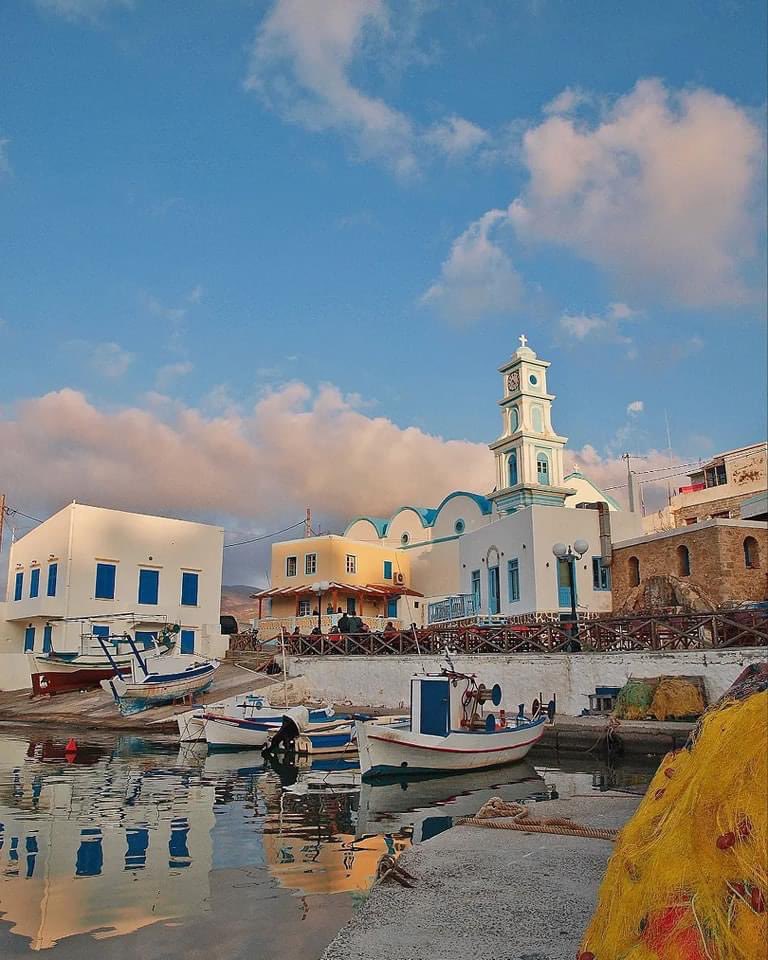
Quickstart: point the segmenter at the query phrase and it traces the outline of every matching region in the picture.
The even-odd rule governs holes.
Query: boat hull
[[[122,714],[127,715],[142,711],[158,705],[169,703],[205,691],[211,684],[219,662],[214,662],[188,676],[172,680],[164,679],[160,675],[154,680],[151,675],[142,683],[130,682],[120,676],[116,675],[102,681],[101,686],[114,697]]]
[[[546,716],[528,723],[499,730],[492,733],[451,731],[444,737],[413,733],[408,724],[385,726],[357,721],[357,736],[361,770],[364,777],[424,775],[434,772],[467,771],[501,766],[522,760],[543,735],[546,721]]]
[[[100,687],[102,680],[112,677],[115,673],[115,668],[106,657],[92,654],[75,656],[70,659],[60,659],[55,656],[39,656],[30,654],[30,670],[33,695],[52,695]],[[116,655],[114,659],[121,677],[131,673],[132,653]],[[151,659],[162,656],[168,651],[160,650]]]
[[[237,719],[213,714],[206,714],[203,719],[204,727],[204,735],[209,747],[215,749],[258,749],[263,747],[268,739],[279,727],[279,722],[273,726],[266,724],[245,724]]]

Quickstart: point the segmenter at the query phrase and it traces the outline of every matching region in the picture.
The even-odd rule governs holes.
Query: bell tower
[[[547,392],[547,373],[550,363],[538,358],[523,334],[520,338],[520,346],[509,360],[498,368],[503,380],[503,396],[500,402],[503,428],[501,436],[489,445],[495,456],[496,468],[496,490],[488,495],[495,503],[500,513],[508,513],[533,504],[562,506],[566,497],[575,492],[563,485],[563,450],[568,438],[555,434],[551,420],[551,409],[555,396]]]

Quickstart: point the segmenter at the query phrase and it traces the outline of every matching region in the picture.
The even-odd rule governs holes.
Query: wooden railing
[[[514,623],[488,626],[466,625],[455,627],[437,625],[416,631],[398,631],[387,634],[377,633],[295,636],[286,637],[288,651],[294,656],[333,655],[380,655],[439,654],[447,648],[461,654],[487,654],[689,650],[768,646],[768,614],[763,611],[732,610],[706,614],[628,616],[586,620],[572,632],[569,624],[549,623]]]

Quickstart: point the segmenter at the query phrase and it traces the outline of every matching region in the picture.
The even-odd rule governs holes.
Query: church
[[[341,537],[299,539],[274,545],[272,553],[272,588],[261,595],[272,602],[272,618],[303,617],[317,606],[317,583],[332,584],[334,610],[347,609],[375,620],[386,618],[419,625],[480,616],[559,618],[611,611],[611,543],[643,535],[640,515],[626,511],[578,471],[564,475],[564,449],[568,439],[555,431],[552,418],[554,396],[548,388],[549,361],[541,360],[521,335],[521,345],[499,369],[502,382],[500,436],[489,445],[495,457],[495,489],[483,492],[453,491],[436,506],[403,504],[390,517],[358,516],[349,523]],[[320,570],[325,554],[318,546],[328,546],[328,569]]]

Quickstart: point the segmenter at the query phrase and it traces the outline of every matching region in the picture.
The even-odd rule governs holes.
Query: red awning
[[[334,592],[365,597],[382,598],[405,595],[410,596],[420,597],[424,595],[406,586],[393,586],[378,584],[361,585],[336,582],[330,582],[327,589],[321,594],[325,597]],[[310,584],[273,588],[251,595],[251,599],[260,599],[272,597],[318,596]]]

